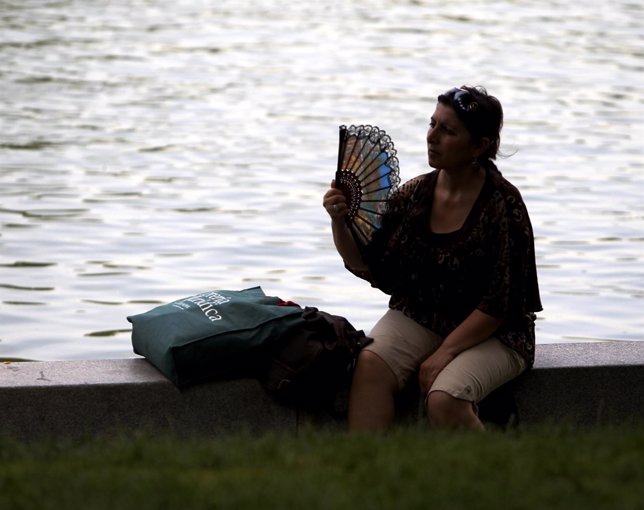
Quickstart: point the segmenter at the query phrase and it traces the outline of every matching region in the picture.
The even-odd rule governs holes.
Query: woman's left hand
[[[426,394],[430,389],[434,383],[438,375],[438,374],[456,357],[440,346],[436,351],[425,360],[420,366],[419,383],[422,394]]]

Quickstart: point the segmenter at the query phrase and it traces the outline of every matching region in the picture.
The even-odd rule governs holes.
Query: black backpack
[[[361,331],[356,330],[346,318],[323,312],[314,307],[305,307],[302,316],[306,321],[286,333],[269,353],[267,365],[260,381],[268,392],[281,403],[305,408],[325,410],[338,417],[346,414],[348,403],[348,394],[352,376],[360,350],[373,341]]]

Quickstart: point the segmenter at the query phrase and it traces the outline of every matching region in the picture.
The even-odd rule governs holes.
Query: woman
[[[462,86],[440,95],[427,132],[428,164],[436,170],[405,183],[390,200],[381,227],[366,250],[358,248],[346,223],[347,203],[341,191],[333,187],[326,192],[322,203],[331,217],[334,242],[348,269],[391,296],[389,309],[369,333],[375,341],[361,352],[354,375],[349,402],[349,428],[353,430],[385,430],[395,418],[395,395],[416,375],[425,400],[426,410],[431,426],[483,429],[475,404],[492,391],[533,365],[535,339],[534,330],[535,312],[542,310],[538,288],[532,228],[526,207],[518,190],[504,178],[495,166],[504,114],[498,100],[481,87]]]

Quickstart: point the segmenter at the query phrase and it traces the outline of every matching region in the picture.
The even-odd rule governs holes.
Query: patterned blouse
[[[428,226],[438,171],[426,174],[404,184],[390,200],[381,227],[363,253],[369,272],[351,271],[391,296],[389,306],[400,311],[444,338],[476,309],[504,321],[493,335],[522,355],[530,367],[534,362],[535,334],[535,313],[542,310],[538,286],[532,228],[526,207],[518,190],[502,176],[494,164],[489,162],[483,187],[462,227],[453,233],[433,234]]]

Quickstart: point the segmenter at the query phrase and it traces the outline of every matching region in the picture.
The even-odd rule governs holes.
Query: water
[[[334,171],[339,123],[374,123],[387,130],[397,145],[404,180],[426,171],[424,135],[437,94],[457,84],[483,84],[502,101],[506,114],[500,169],[523,192],[533,222],[544,311],[537,322],[538,342],[644,339],[644,12],[641,2],[590,0],[407,2],[374,1],[278,2],[272,0],[196,1],[0,1],[0,356],[43,360],[132,357],[127,315],[206,290],[262,286],[267,293],[348,317],[356,327],[367,330],[383,311],[388,298],[345,271],[331,243],[329,222],[320,202]]]

